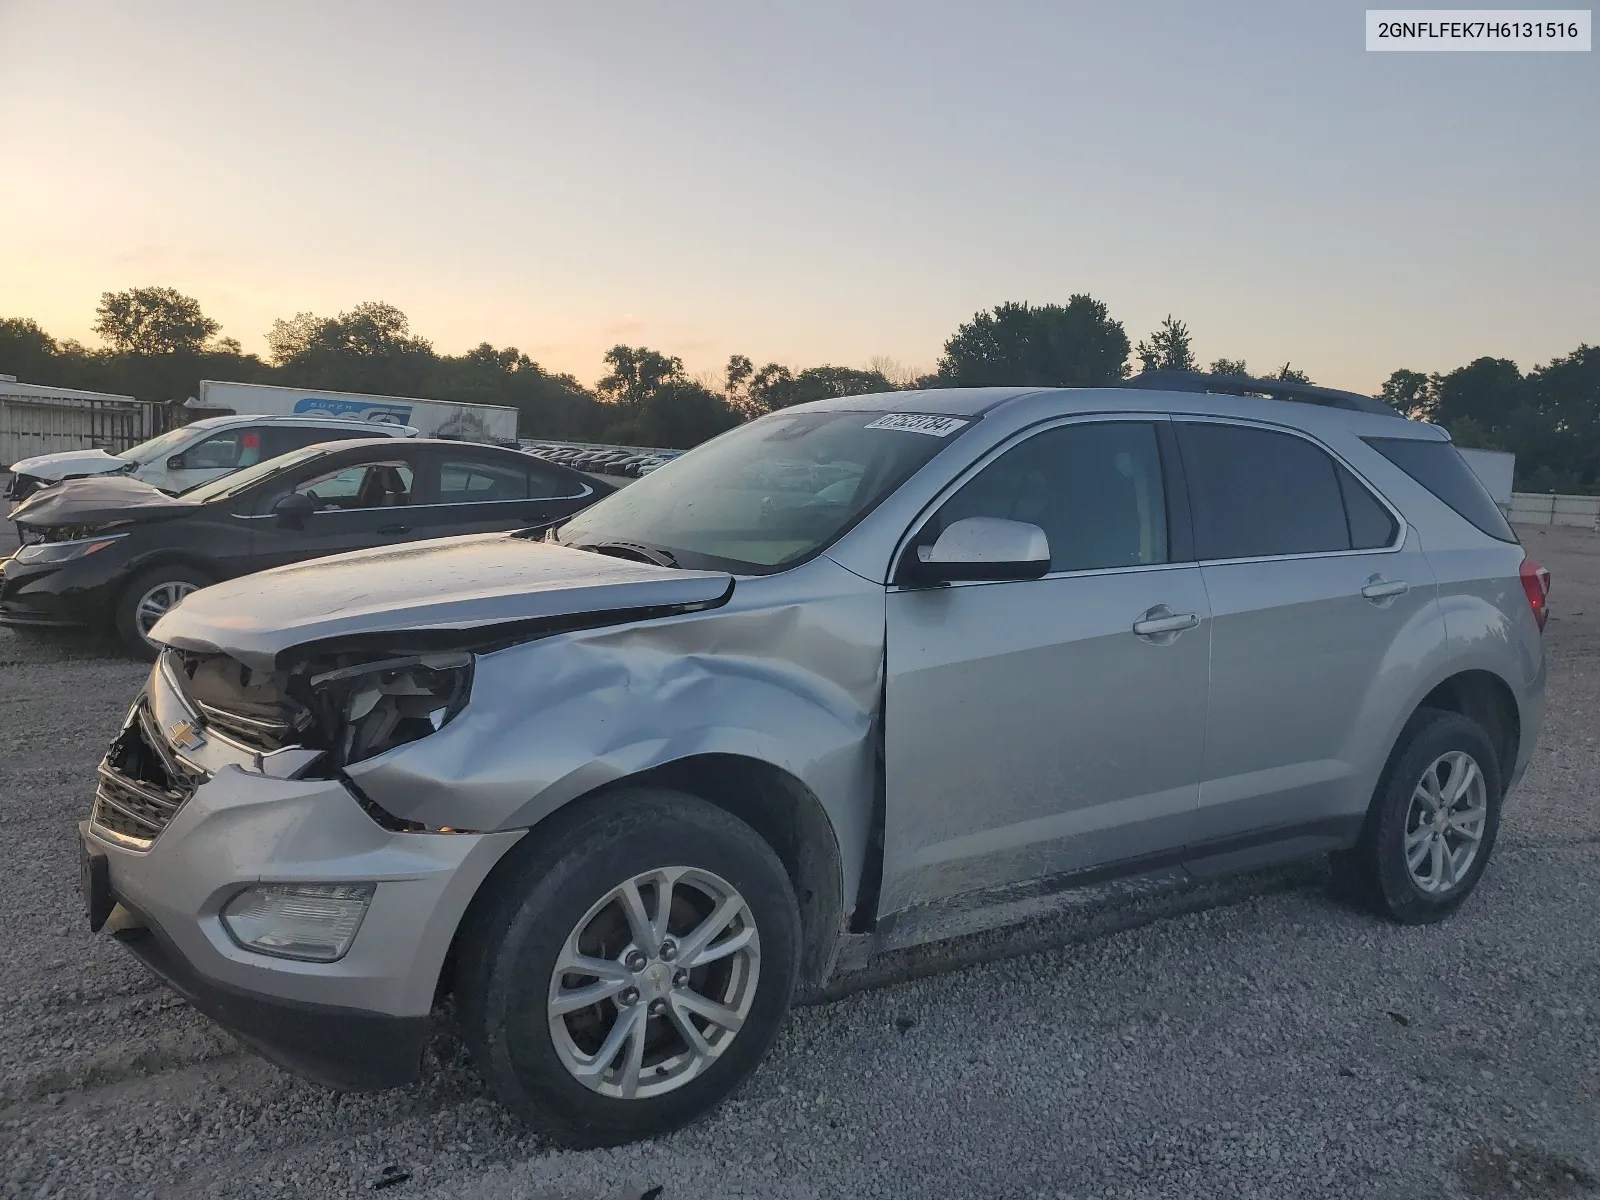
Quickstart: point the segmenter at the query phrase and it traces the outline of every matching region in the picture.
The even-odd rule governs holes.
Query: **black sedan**
[[[36,493],[12,511],[23,545],[0,565],[0,624],[17,627],[110,627],[139,656],[152,659],[156,649],[146,636],[159,617],[186,594],[219,580],[323,555],[419,539],[543,526],[576,512],[612,489],[603,482],[515,450],[443,440],[378,438],[317,444],[264,462],[173,497],[139,481],[119,476],[67,481]]]

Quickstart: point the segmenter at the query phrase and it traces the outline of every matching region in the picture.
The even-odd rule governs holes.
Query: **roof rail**
[[[1242,395],[1259,394],[1275,399],[1288,400],[1373,414],[1400,417],[1399,413],[1379,399],[1355,393],[1291,381],[1176,370],[1145,370],[1124,382],[1122,386],[1151,390]]]

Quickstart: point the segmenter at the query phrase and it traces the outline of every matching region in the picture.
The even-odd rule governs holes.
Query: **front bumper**
[[[106,928],[199,1009],[273,1060],[313,1080],[343,1090],[392,1086],[415,1077],[443,964],[466,909],[484,878],[524,831],[484,834],[397,833],[377,825],[339,780],[276,780],[234,765],[216,766],[222,754],[248,759],[209,734],[191,754],[209,775],[145,847],[89,820],[81,828],[87,847],[104,854],[113,909]],[[375,883],[373,898],[349,952],[335,963],[312,963],[265,955],[237,945],[221,921],[221,910],[243,887],[256,883]]]
[[[402,1086],[415,1080],[431,1026],[428,1016],[406,1017],[265,997],[219,983],[200,974],[154,922],[119,903],[108,924],[114,937],[189,1003],[267,1059],[311,1081],[338,1091],[366,1091]]]
[[[111,623],[118,587],[125,581],[120,563],[92,561],[99,557],[92,555],[84,560],[64,563],[24,563],[11,556],[0,571],[0,625],[53,628],[105,627]]]

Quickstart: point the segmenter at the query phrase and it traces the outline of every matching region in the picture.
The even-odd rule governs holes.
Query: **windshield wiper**
[[[676,569],[678,565],[676,558],[668,551],[625,541],[605,541],[593,543],[570,543],[572,548],[589,551],[621,558],[630,558],[668,568]]]

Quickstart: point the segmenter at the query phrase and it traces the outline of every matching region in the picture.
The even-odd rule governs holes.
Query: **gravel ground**
[[[871,988],[795,1013],[758,1077],[707,1122],[654,1143],[605,1152],[554,1152],[524,1134],[490,1100],[443,1023],[424,1082],[403,1092],[338,1097],[297,1081],[251,1055],[152,981],[125,951],[87,931],[76,894],[72,825],[84,812],[95,763],[144,672],[103,645],[0,634],[0,826],[7,836],[0,950],[0,1196],[342,1196],[382,1189],[397,1197],[617,1198],[902,1196],[1355,1197],[1600,1195],[1600,811],[1600,537],[1584,531],[1524,529],[1524,540],[1556,576],[1550,629],[1551,709],[1532,769],[1508,811],[1494,861],[1465,911],[1440,928],[1397,929],[1327,899],[1318,867],[1260,875],[1094,921],[1049,919],[1014,933],[876,965]]]

